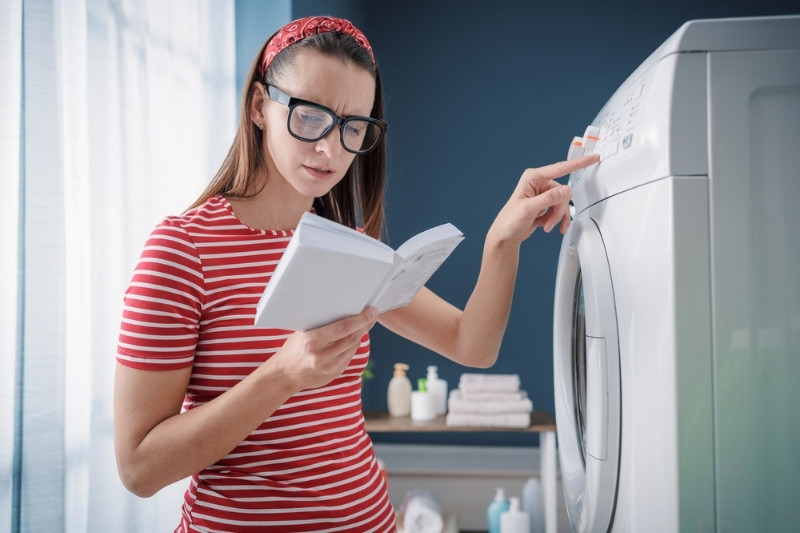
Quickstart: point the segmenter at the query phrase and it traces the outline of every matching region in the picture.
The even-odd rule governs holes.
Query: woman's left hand
[[[569,186],[560,184],[554,180],[574,171],[599,162],[599,155],[593,154],[568,161],[564,161],[538,168],[527,169],[522,175],[515,190],[496,218],[490,231],[491,236],[501,242],[510,241],[520,243],[526,239],[539,227],[543,227],[545,232],[549,232],[558,225],[562,234],[566,233],[570,223],[569,202],[572,193]]]

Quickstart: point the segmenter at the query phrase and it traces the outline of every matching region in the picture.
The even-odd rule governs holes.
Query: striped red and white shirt
[[[291,237],[291,232],[258,231],[241,224],[226,199],[217,195],[183,216],[167,218],[154,229],[146,244],[125,297],[117,361],[133,368],[153,371],[193,367],[183,407],[189,410],[214,399],[248,375],[281,347],[291,332],[253,327],[256,305]],[[395,516],[364,423],[361,405],[361,375],[370,355],[369,338],[367,334],[345,372],[324,387],[304,390],[294,395],[223,459],[193,475],[186,493],[178,532],[236,531],[291,532],[328,531],[395,531]]]

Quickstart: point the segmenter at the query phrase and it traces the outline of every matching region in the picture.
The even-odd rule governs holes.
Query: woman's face
[[[289,190],[311,199],[325,195],[341,180],[352,163],[356,155],[345,150],[340,141],[340,127],[334,127],[326,137],[314,142],[307,142],[294,138],[287,129],[289,107],[271,100],[262,86],[264,93],[263,111],[265,124],[263,140],[268,173],[267,188],[276,185],[275,180],[282,180],[290,186]],[[299,52],[274,83],[276,87],[291,97],[313,102],[331,109],[340,117],[355,115],[369,116],[373,106],[375,87],[375,81],[371,73],[349,61],[344,61],[307,49]]]

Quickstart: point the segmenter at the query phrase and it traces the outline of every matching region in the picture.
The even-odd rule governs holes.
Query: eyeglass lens
[[[297,137],[306,141],[316,141],[327,135],[334,126],[336,118],[324,109],[305,104],[298,104],[291,109],[289,120],[289,130]],[[381,128],[375,123],[365,120],[351,117],[343,120],[341,126],[341,142],[348,151],[355,152],[367,151],[373,148],[380,138]]]

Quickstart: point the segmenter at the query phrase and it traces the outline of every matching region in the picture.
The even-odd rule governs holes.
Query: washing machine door
[[[562,243],[557,274],[554,313],[554,365],[556,418],[560,467],[569,518],[574,532],[604,532],[609,530],[613,522],[619,472],[621,415],[620,363],[616,308],[608,257],[601,233],[594,220],[585,215],[573,221]]]

